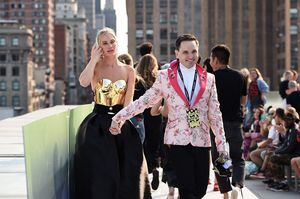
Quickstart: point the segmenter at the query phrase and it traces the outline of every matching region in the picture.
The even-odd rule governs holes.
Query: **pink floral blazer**
[[[213,131],[218,151],[225,151],[225,135],[223,126],[222,115],[219,108],[214,75],[205,72],[200,65],[196,66],[198,73],[198,79],[201,86],[200,90],[193,105],[191,106],[192,108],[196,107],[199,112],[200,122],[200,127],[196,128],[190,128],[188,124],[186,111],[188,110],[189,106],[188,102],[177,82],[177,69],[178,65],[177,61],[173,61],[168,69],[159,71],[156,81],[151,88],[147,90],[145,94],[124,108],[113,117],[113,120],[118,123],[122,123],[127,120],[136,115],[143,112],[147,108],[151,107],[157,103],[163,98],[167,102],[169,112],[168,115],[168,121],[166,127],[164,139],[164,144],[177,145],[186,145],[190,144],[199,147],[211,147],[210,136],[210,127]]]

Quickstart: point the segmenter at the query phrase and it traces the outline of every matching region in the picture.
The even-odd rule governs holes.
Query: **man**
[[[147,54],[152,54],[152,50],[153,46],[152,43],[148,42],[143,42],[145,43],[141,44],[139,50],[141,57]]]
[[[151,54],[154,56],[153,51],[153,46],[151,42],[146,42],[142,43],[139,47],[140,57],[143,57],[144,55]],[[157,61],[159,68],[160,70],[163,64],[158,61],[160,60],[157,60]],[[138,62],[134,63],[134,68],[136,68],[139,62],[137,61]]]
[[[232,184],[236,188],[232,191],[231,198],[238,198],[239,189],[243,187],[244,181],[244,169],[245,163],[242,157],[242,145],[243,141],[242,132],[242,106],[246,105],[247,89],[247,82],[241,73],[229,67],[230,49],[224,45],[216,45],[211,51],[211,61],[210,63],[214,71],[216,82],[217,92],[223,119],[226,139],[229,145],[230,157],[232,160],[233,169]],[[224,194],[225,199],[229,197],[228,192],[232,190],[229,178],[227,177],[222,177],[216,174],[217,180],[219,184],[220,192]],[[214,163],[217,157],[216,151],[212,143],[212,157]]]
[[[290,105],[295,108],[298,114],[300,114],[300,91],[298,89],[298,84],[295,80],[291,80],[290,82],[289,80],[288,87],[288,93],[289,93],[286,98],[286,104],[289,105]]]
[[[153,86],[142,96],[137,100],[130,104],[114,116],[110,131],[114,134],[118,134],[123,123],[130,118],[139,113],[143,112],[145,108],[151,107],[157,103],[163,98],[168,106],[168,120],[165,132],[164,143],[170,147],[169,154],[178,178],[178,183],[180,198],[187,199],[198,199],[203,197],[206,193],[209,174],[209,162],[210,138],[209,129],[211,127],[216,137],[216,146],[220,154],[225,155],[225,139],[222,118],[217,97],[214,76],[205,72],[201,66],[196,63],[199,56],[198,52],[199,44],[194,35],[189,34],[185,34],[178,37],[176,41],[176,49],[175,51],[177,60],[173,61],[168,69],[159,71],[158,76]]]

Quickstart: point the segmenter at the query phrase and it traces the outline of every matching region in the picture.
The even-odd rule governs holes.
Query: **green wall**
[[[76,133],[79,126],[82,121],[91,111],[93,106],[90,104],[88,105],[84,105],[59,113],[53,113],[53,115],[37,120],[23,127],[25,154],[26,174],[27,182],[28,198],[35,199],[71,198],[69,193],[69,189],[73,187],[68,185],[72,183],[72,176],[70,175],[72,166],[75,144]]]

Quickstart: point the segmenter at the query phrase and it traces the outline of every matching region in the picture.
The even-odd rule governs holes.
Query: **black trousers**
[[[237,122],[224,122],[224,127],[226,139],[229,145],[230,154],[229,154],[232,161],[233,168],[232,175],[232,185],[234,186],[238,185],[243,188],[244,182],[244,172],[245,162],[242,156],[243,152],[243,141],[241,123]],[[216,173],[216,178],[218,182],[220,190],[221,193],[225,193],[230,191],[232,190],[230,182],[230,179],[227,177],[221,177],[217,174]],[[211,131],[211,141],[212,147],[211,151],[212,155],[212,158],[213,164],[219,155],[216,148],[215,143],[215,137],[213,133]]]
[[[209,173],[209,154],[210,148],[199,147],[195,147],[189,144],[188,146],[172,145],[170,147],[169,153],[169,157],[172,161],[178,180],[178,186],[180,197],[180,199],[199,199],[203,197],[206,193],[208,183]]]

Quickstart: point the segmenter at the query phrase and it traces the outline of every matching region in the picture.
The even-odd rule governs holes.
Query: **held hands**
[[[116,121],[112,120],[111,125],[109,129],[109,132],[110,130],[111,134],[116,135],[121,133],[121,130],[122,124],[117,123]]]
[[[101,60],[103,59],[104,55],[103,49],[98,45],[94,44],[91,52],[91,60],[97,61],[95,62],[97,63]]]

